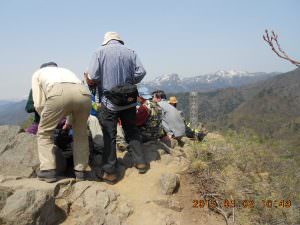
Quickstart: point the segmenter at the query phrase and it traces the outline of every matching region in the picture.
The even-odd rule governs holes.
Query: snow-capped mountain
[[[181,78],[178,74],[174,73],[160,76],[151,81],[143,82],[143,84],[152,90],[161,89],[167,92],[182,92],[197,91],[202,92],[230,87],[238,87],[243,85],[250,84],[254,83],[258,81],[267,79],[280,73],[275,72],[271,73],[266,73],[262,72],[250,73],[245,71],[227,70],[229,71],[220,70],[214,73],[195,76],[191,77]]]

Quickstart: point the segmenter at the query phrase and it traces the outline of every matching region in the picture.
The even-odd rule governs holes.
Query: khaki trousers
[[[54,151],[53,132],[57,125],[62,119],[64,117],[71,114],[72,116],[72,124],[74,136],[73,159],[74,157],[74,169],[78,171],[84,171],[89,169],[88,163],[89,157],[88,137],[87,126],[87,120],[90,114],[91,104],[90,93],[88,89],[81,84],[65,83],[54,84],[49,93],[46,93],[46,102],[42,112],[38,130],[38,151],[40,163],[40,170],[48,170],[56,168]]]
[[[88,127],[91,133],[92,138],[94,146],[97,150],[104,148],[104,144],[103,137],[102,128],[101,128],[97,117],[92,115],[90,115],[87,122]]]

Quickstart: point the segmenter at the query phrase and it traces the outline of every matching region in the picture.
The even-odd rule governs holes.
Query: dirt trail
[[[120,182],[113,186],[111,188],[130,201],[134,209],[134,213],[128,218],[127,223],[129,225],[167,225],[172,224],[189,225],[193,224],[220,225],[224,225],[225,223],[221,216],[215,214],[206,209],[193,208],[193,199],[197,199],[197,195],[193,193],[192,187],[190,186],[185,178],[185,173],[183,172],[186,168],[185,164],[175,160],[173,156],[167,155],[162,155],[160,160],[151,162],[151,168],[145,175],[138,174],[137,170],[133,168],[127,169],[125,176]],[[174,173],[179,174],[181,183],[178,192],[171,196],[167,196],[161,193],[159,179],[163,173]],[[152,201],[166,199],[168,198],[174,199],[179,202],[184,209],[180,212],[160,206]]]

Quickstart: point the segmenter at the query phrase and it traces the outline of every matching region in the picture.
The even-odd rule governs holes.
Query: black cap
[[[58,66],[55,62],[49,62],[42,64],[40,67],[40,69],[51,66],[55,67],[59,67]]]

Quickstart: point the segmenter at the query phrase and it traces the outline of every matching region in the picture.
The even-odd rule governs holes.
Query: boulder
[[[0,126],[0,174],[3,176],[33,177],[34,177],[39,166],[39,163],[37,147],[37,141],[36,136],[28,133],[22,132],[19,126]],[[66,166],[66,162],[61,152],[58,148],[55,148],[56,161],[57,167],[57,173],[60,174],[65,170]]]
[[[5,126],[0,126],[0,141],[1,139],[0,146],[0,155],[8,149],[10,144],[13,140],[20,132],[21,128],[18,126],[13,126],[3,125]]]
[[[36,137],[30,134],[26,133],[19,133],[21,127],[13,126],[0,126],[0,138],[1,142],[0,151],[0,174],[5,176],[9,175],[14,176],[29,177],[33,176],[36,168],[38,167],[39,163],[37,149],[37,144]]]
[[[0,183],[0,224],[12,225],[13,224],[27,225],[42,224],[48,225],[53,224],[84,224],[116,225],[124,224],[129,216],[133,213],[133,208],[126,198],[120,199],[119,194],[112,190],[107,185],[102,183],[89,181],[77,182],[73,179],[64,179],[51,184],[30,178],[31,179],[8,180]]]
[[[10,225],[17,224],[21,225],[38,224],[53,224],[60,219],[54,215],[56,211],[55,208],[54,198],[51,194],[44,191],[39,190],[35,190],[21,189],[22,190],[17,190],[11,195],[7,198],[5,204],[0,213],[0,221],[5,224]]]
[[[170,195],[177,191],[179,187],[180,182],[179,179],[178,175],[171,173],[165,173],[161,175],[160,180],[160,184],[161,190],[163,194]]]
[[[12,189],[8,187],[1,187],[0,185],[0,210],[5,206],[7,199],[7,198],[13,194],[13,189]]]
[[[64,186],[66,187],[61,187],[56,198],[56,202],[57,206],[61,208],[65,211],[68,216],[64,224],[106,224],[117,225],[125,222],[128,217],[133,213],[133,209],[129,203],[124,199],[121,201],[119,198],[119,194],[112,190],[107,188],[107,186],[102,183],[85,181],[72,184]]]

